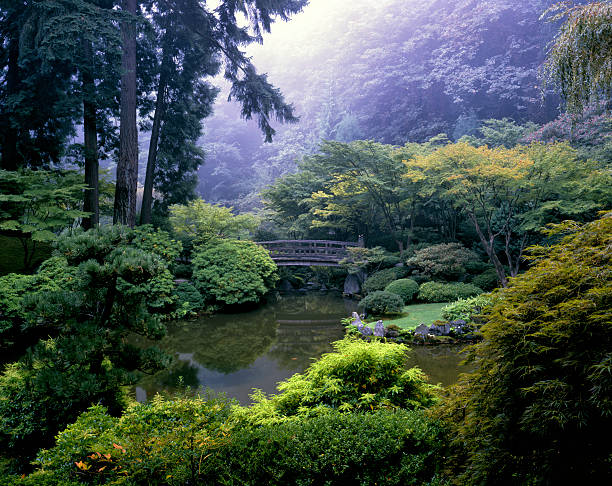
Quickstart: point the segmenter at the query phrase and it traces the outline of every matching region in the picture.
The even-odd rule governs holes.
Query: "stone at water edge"
[[[282,291],[289,291],[294,290],[294,288],[290,281],[286,279],[283,279],[280,283],[278,288]]]
[[[385,333],[385,328],[382,320],[378,320],[376,323],[373,334],[378,337],[384,337]]]
[[[360,280],[357,275],[349,274],[346,278],[344,284],[343,293],[348,295],[352,295],[359,294],[361,289],[361,284]]]
[[[424,324],[420,324],[414,331],[415,335],[418,335],[424,338],[429,334],[429,327]]]
[[[450,331],[450,323],[446,323],[441,325],[432,324],[429,328],[429,333],[433,335],[444,336],[445,336],[449,335]]]

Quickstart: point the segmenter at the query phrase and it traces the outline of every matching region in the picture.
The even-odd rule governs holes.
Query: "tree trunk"
[[[494,266],[500,283],[504,288],[507,287],[508,283],[504,268],[495,251],[494,244],[494,238],[489,235],[488,241],[482,230],[478,222],[474,216],[470,214],[469,217],[472,222],[484,248],[491,262]]]
[[[155,109],[147,162],[146,174],[140,218],[140,225],[151,224],[151,217],[153,196],[152,196],[159,138],[161,123],[165,111],[166,103],[166,94],[169,64],[172,60],[164,52],[161,68]]]
[[[120,141],[119,158],[117,168],[113,223],[127,225],[131,227],[135,225],[138,167],[138,138],[136,112],[136,27],[135,18],[128,21],[124,21],[121,26],[122,42],[123,46],[120,109]],[[123,0],[123,10],[131,14],[135,17],[137,12],[137,0]]]
[[[18,134],[17,130],[13,125],[11,113],[9,112],[6,117],[5,123],[7,124],[4,145],[2,148],[1,168],[7,170],[16,170],[19,165],[17,159],[18,158],[17,145]],[[6,78],[6,88],[8,96],[16,94],[18,90],[19,80],[19,67],[18,63],[19,57],[19,44],[17,32],[12,32],[8,48],[8,62]]]
[[[98,226],[99,222],[99,182],[98,178],[99,170],[97,139],[96,108],[95,99],[95,87],[93,75],[93,54],[91,42],[83,40],[83,46],[84,56],[87,67],[82,73],[83,115],[84,143],[85,151],[84,155],[85,167],[85,184],[87,187],[85,191],[83,210],[92,214],[83,218],[82,223],[82,227],[86,230]]]

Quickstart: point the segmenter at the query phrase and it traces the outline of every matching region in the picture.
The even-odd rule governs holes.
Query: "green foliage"
[[[494,268],[490,268],[482,273],[474,277],[471,282],[474,285],[486,291],[489,291],[496,287],[499,283],[497,274]]]
[[[85,186],[81,181],[82,175],[73,171],[53,171],[31,170],[9,171],[0,170],[0,230],[20,239],[23,247],[24,266],[29,269],[37,243],[54,241],[60,231],[73,225],[77,219],[88,214],[80,211],[80,203]]]
[[[453,428],[457,484],[579,484],[586,479],[595,484],[608,484],[612,478],[609,431],[612,427],[612,403],[610,399],[612,384],[612,313],[612,271],[610,245],[612,241],[612,217],[608,214],[600,219],[583,225],[567,222],[554,228],[548,236],[567,235],[557,244],[547,247],[534,247],[531,251],[532,268],[510,281],[510,286],[495,293],[493,306],[487,312],[487,322],[482,329],[484,340],[473,349],[472,357],[477,364],[474,372],[463,377],[438,412]]]
[[[436,400],[435,387],[426,383],[426,376],[417,368],[406,369],[407,348],[403,345],[374,342],[369,343],[358,339],[348,337],[333,344],[335,351],[324,355],[316,361],[303,373],[297,373],[287,380],[279,384],[278,388],[281,393],[266,398],[261,391],[252,395],[256,403],[250,408],[235,412],[245,421],[256,424],[281,422],[292,416],[313,416],[327,413],[332,409],[345,412],[354,411],[367,411],[383,408],[397,408],[416,409],[429,406]]]
[[[380,316],[390,314],[397,314],[401,313],[405,303],[403,298],[398,293],[385,291],[376,291],[369,294],[359,302],[359,308],[375,316]]]
[[[103,406],[94,406],[79,416],[78,420],[58,435],[55,447],[40,452],[36,462],[45,470],[52,470],[58,478],[69,479],[99,484],[163,484],[180,485],[189,483],[201,475],[206,468],[208,455],[227,442],[227,421],[230,409],[228,401],[208,396],[202,397],[165,399],[158,395],[146,404],[133,404],[118,418],[111,417]]]
[[[18,362],[9,366],[0,377],[0,441],[10,447],[12,453],[27,456],[36,448],[46,445],[53,436],[91,403],[101,402],[116,412],[122,405],[120,386],[135,383],[139,370],[153,372],[167,365],[170,358],[154,348],[138,348],[125,341],[128,335],[134,333],[157,339],[166,331],[148,305],[162,298],[165,291],[150,283],[167,272],[165,261],[153,253],[136,248],[132,243],[137,233],[125,227],[113,226],[88,231],[76,230],[73,235],[61,235],[56,242],[57,256],[41,266],[37,290],[23,298],[25,317],[22,327],[51,338],[39,342]]]
[[[444,451],[442,431],[436,423],[425,418],[422,413],[416,412],[380,410],[372,413],[355,413],[351,414],[331,412],[318,417],[296,419],[282,424],[265,425],[261,427],[235,429],[228,444],[214,452],[206,466],[211,475],[210,484],[279,485],[372,485],[376,484],[395,485],[429,485],[440,467],[439,458]]]
[[[404,304],[410,303],[417,295],[419,290],[419,286],[417,282],[411,279],[401,279],[394,281],[387,285],[384,290],[388,292],[396,294],[402,298]]]
[[[265,249],[250,241],[232,240],[220,240],[195,250],[193,279],[196,287],[207,303],[215,305],[220,304],[240,304],[259,301],[263,295],[273,288],[278,280],[277,267]]]
[[[459,283],[424,282],[419,289],[418,300],[425,302],[450,302],[460,299],[464,299],[478,295],[483,293],[482,289],[472,284]]]
[[[178,307],[185,314],[191,314],[195,313],[203,307],[203,298],[199,291],[191,284],[184,282],[176,286],[175,292],[178,297]]]
[[[347,269],[348,273],[355,274],[363,271],[367,272],[372,270],[376,271],[385,261],[387,257],[383,248],[379,247],[370,248],[360,247],[347,247],[348,257],[340,262],[341,266]]]
[[[466,321],[471,321],[472,317],[479,314],[488,306],[492,303],[491,298],[486,295],[480,295],[478,296],[464,299],[460,299],[446,306],[442,310],[442,318],[450,321],[458,319],[462,319]]]
[[[431,279],[452,280],[456,280],[467,272],[466,267],[467,264],[479,259],[478,255],[458,243],[442,243],[444,244],[433,245],[416,251],[414,255],[406,261],[406,265],[416,270],[421,274]]]
[[[403,277],[407,274],[407,269],[404,267],[392,267],[394,268],[384,269],[374,273],[367,278],[364,283],[362,289],[365,294],[377,291],[383,291],[387,285],[396,280]]]
[[[552,21],[565,20],[554,40],[544,67],[544,72],[548,80],[558,84],[570,110],[581,111],[588,102],[599,96],[605,99],[611,94],[612,78],[612,5],[604,1],[600,1],[582,5],[573,6],[565,2],[560,2],[546,12]]]
[[[190,239],[197,245],[205,244],[216,238],[235,238],[248,237],[259,225],[259,220],[254,216],[250,214],[234,215],[232,209],[219,205],[208,204],[201,199],[196,199],[184,205],[174,205],[170,207],[170,221],[176,234]]]

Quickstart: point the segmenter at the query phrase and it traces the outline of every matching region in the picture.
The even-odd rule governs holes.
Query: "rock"
[[[429,327],[424,324],[421,324],[416,328],[414,332],[415,336],[419,336],[423,338],[426,338],[429,333]]]
[[[385,335],[385,330],[384,325],[382,320],[380,320],[376,322],[375,327],[373,332],[374,336],[380,337],[384,337]]]
[[[360,332],[363,327],[363,324],[360,317],[357,313],[358,312],[353,312],[352,315],[353,320],[351,324],[357,327]]]
[[[282,291],[289,291],[294,290],[294,288],[290,281],[286,279],[283,279],[280,283],[278,288]]]
[[[373,332],[371,328],[367,326],[363,326],[360,330],[361,333],[365,336],[370,336],[374,333]]]
[[[348,295],[352,295],[359,294],[361,287],[361,282],[358,276],[353,274],[348,274],[345,280],[344,285],[343,293]]]
[[[429,327],[429,333],[433,335],[440,336],[447,336],[450,332],[450,324],[448,323],[447,323],[439,325],[433,324]]]
[[[386,337],[391,338],[395,338],[399,337],[399,332],[395,330],[386,330]]]
[[[321,284],[320,291],[326,291],[328,290],[325,284]]]
[[[175,279],[174,282],[174,284],[178,286],[179,285],[184,283],[188,283],[190,282],[186,279]]]

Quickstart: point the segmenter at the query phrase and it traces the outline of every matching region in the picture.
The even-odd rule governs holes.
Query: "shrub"
[[[481,329],[484,340],[473,348],[472,357],[478,364],[474,372],[460,379],[449,398],[436,412],[452,427],[457,468],[454,472],[458,484],[582,484],[586,477],[591,484],[610,484],[612,480],[609,432],[612,428],[612,403],[610,399],[612,358],[612,252],[612,218],[609,214],[599,220],[583,225],[567,222],[550,231],[551,237],[570,232],[561,242],[550,247],[536,247],[531,250],[532,267],[523,274],[511,279],[508,288],[497,291],[494,303],[487,311],[487,322]]]
[[[404,299],[395,293],[384,291],[375,291],[362,299],[359,303],[359,308],[374,315],[397,314],[402,312],[404,305]]]
[[[417,412],[380,410],[369,414],[355,413],[350,414],[330,413],[317,417],[298,419],[279,424],[235,429],[228,444],[215,451],[204,467],[211,473],[210,484],[310,485],[428,485],[442,465],[438,459],[443,455],[442,429],[434,422]]]
[[[402,298],[404,303],[408,303],[412,301],[414,297],[418,294],[419,286],[417,282],[411,279],[399,279],[389,284],[384,288],[385,292],[390,292],[398,295]]]
[[[425,375],[417,368],[406,369],[407,349],[404,345],[378,342],[369,343],[355,338],[348,337],[333,344],[334,352],[326,354],[316,361],[303,373],[297,373],[287,380],[279,384],[278,388],[282,393],[267,398],[260,391],[253,396],[256,403],[249,409],[243,409],[239,414],[246,422],[258,424],[282,421],[287,417],[299,415],[307,416],[325,413],[332,409],[343,411],[369,411],[381,408],[403,408],[412,409],[426,407],[435,401],[435,387],[427,384]]]
[[[434,303],[435,302],[444,302],[455,301],[459,299],[463,299],[475,296],[483,293],[482,289],[472,284],[460,283],[451,283],[427,282],[420,285],[418,297],[421,301]]]
[[[471,283],[481,288],[486,291],[489,291],[493,289],[498,286],[499,279],[498,278],[497,273],[494,268],[489,268],[484,272],[478,275],[473,278]]]
[[[365,294],[385,289],[388,284],[400,278],[404,277],[407,273],[407,269],[404,267],[393,267],[376,272],[367,278],[364,283],[362,289]]]
[[[459,300],[446,306],[442,310],[442,317],[445,319],[450,321],[458,319],[462,319],[466,321],[470,321],[472,317],[481,313],[484,308],[491,304],[491,298],[486,295],[480,295],[478,296]]]
[[[421,274],[431,279],[456,280],[467,272],[466,265],[479,260],[478,255],[464,247],[458,243],[444,243],[427,247],[416,251],[415,254],[406,261],[406,265],[417,271]]]
[[[236,240],[216,240],[212,244],[196,249],[193,261],[194,268],[193,277],[195,285],[207,303],[213,304],[239,304],[251,302],[258,302],[265,293],[274,288],[278,279],[277,266],[264,248],[250,241]]]
[[[196,312],[202,308],[204,303],[203,299],[199,291],[191,284],[183,282],[176,287],[175,292],[178,297],[178,301],[177,306],[184,315]]]

